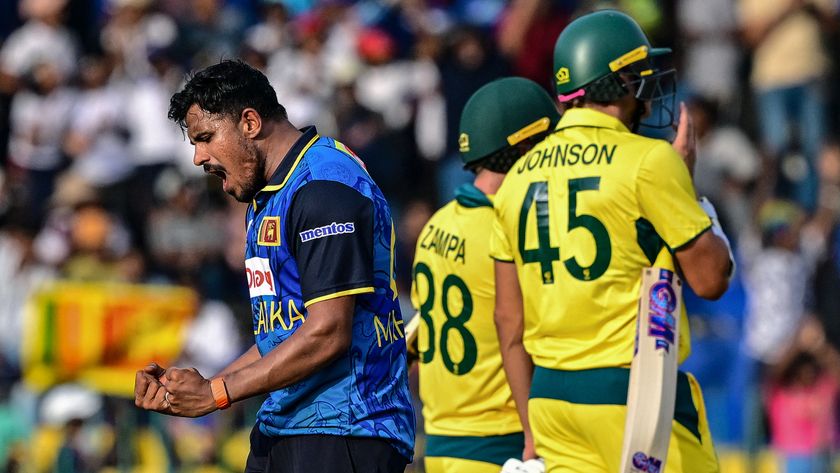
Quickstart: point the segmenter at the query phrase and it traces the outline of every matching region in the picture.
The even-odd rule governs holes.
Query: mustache
[[[225,172],[224,168],[220,166],[217,166],[206,164],[202,166],[205,173],[218,172]]]

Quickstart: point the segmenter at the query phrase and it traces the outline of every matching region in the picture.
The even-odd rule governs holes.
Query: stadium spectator
[[[755,95],[763,149],[775,160],[784,178],[793,185],[789,196],[810,211],[816,206],[818,187],[816,164],[820,150],[826,139],[827,129],[826,95],[825,82],[832,63],[823,42],[824,20],[829,21],[837,8],[832,0],[739,0],[739,21],[747,47],[752,49],[752,68],[749,85]]]
[[[10,116],[10,135],[8,155],[11,166],[9,170],[14,177],[9,184],[14,187],[15,194],[22,204],[29,206],[36,215],[43,215],[47,201],[53,193],[56,178],[61,169],[67,164],[63,148],[72,117],[77,97],[75,91],[67,87],[59,67],[51,62],[44,62],[35,65],[30,73],[24,79],[25,85],[12,97]],[[44,110],[49,110],[50,120],[43,120]]]
[[[130,153],[129,140],[131,131],[126,120],[126,97],[122,84],[109,80],[113,65],[108,58],[101,56],[86,56],[81,65],[82,89],[75,103],[64,148],[72,161],[69,171],[83,179],[100,193],[107,208],[122,216],[127,212],[130,195],[125,185],[134,169],[135,162]]]
[[[697,192],[716,204],[724,228],[734,230],[730,234],[737,239],[750,223],[752,210],[749,191],[759,177],[762,162],[758,151],[745,133],[737,127],[721,123],[716,102],[696,96],[687,103],[688,110],[693,119],[697,138],[697,163],[694,174]]]
[[[110,16],[102,29],[101,42],[103,48],[115,61],[114,71],[118,76],[133,79],[143,78],[153,73],[152,53],[170,47],[176,40],[178,31],[174,20],[167,15],[152,11],[153,0],[107,0]]]
[[[253,49],[265,55],[289,46],[292,41],[292,33],[290,25],[290,15],[283,3],[270,0],[261,0],[259,4],[261,15],[258,22],[246,29],[244,35],[246,44]]]
[[[43,285],[55,279],[57,275],[53,268],[39,260],[34,244],[40,223],[38,216],[28,212],[22,207],[16,207],[11,209],[3,220],[3,224],[0,230],[0,282],[0,324],[0,360],[5,375],[1,375],[7,380],[19,376],[21,361],[21,351],[25,320],[25,307],[33,293]]]
[[[27,21],[7,38],[0,49],[0,92],[14,92],[19,87],[21,79],[32,71],[39,64],[47,63],[55,65],[60,76],[66,79],[74,74],[78,55],[76,37],[63,25],[63,13],[68,0],[20,0],[19,7],[21,15]]]
[[[278,50],[268,58],[266,73],[272,85],[276,89],[279,101],[287,107],[290,119],[297,123],[313,124],[328,133],[335,128],[328,103],[334,84],[323,53],[324,41],[327,33],[324,19],[314,12],[294,22],[295,47],[285,47]]]
[[[514,0],[508,4],[500,19],[497,37],[500,52],[510,59],[512,71],[515,75],[528,78],[542,85],[549,90],[553,86],[551,82],[546,80],[546,72],[553,67],[551,60],[554,41],[571,19],[572,14],[581,2],[575,1],[554,2],[547,0]]]
[[[840,355],[827,342],[822,328],[816,319],[808,319],[800,329],[795,343],[770,373],[767,401],[773,448],[784,457],[784,472],[789,473],[801,473],[824,472],[831,470],[831,454],[836,442],[837,426],[837,403],[840,392]]]
[[[715,103],[727,103],[736,98],[739,83],[737,76],[741,53],[737,39],[738,26],[734,0],[711,0],[700,2],[689,0],[678,0],[677,7],[680,37],[684,44],[684,49],[682,62],[683,80],[689,91]],[[735,107],[740,104],[736,101]]]
[[[446,150],[444,157],[440,162],[438,171],[437,198],[440,203],[449,201],[457,187],[472,180],[471,175],[463,169],[458,156],[458,128],[460,113],[470,96],[483,85],[507,74],[507,64],[500,58],[492,44],[476,28],[460,27],[452,32],[441,61],[441,91],[445,100]]]
[[[169,174],[166,178],[173,181],[162,196],[161,204],[151,211],[146,229],[150,255],[155,266],[172,281],[183,283],[190,283],[199,279],[205,267],[222,253],[226,243],[226,239],[219,238],[219,231],[223,226],[223,214],[204,204],[199,179],[186,180],[176,174]]]
[[[178,41],[173,45],[174,51],[181,62],[187,64],[191,67],[198,68],[217,62],[220,58],[235,57],[244,27],[244,19],[241,11],[234,6],[228,5],[222,0],[190,0],[186,2],[178,2],[180,9],[179,14],[176,18],[178,25]]]
[[[827,247],[822,259],[818,265],[814,279],[814,309],[826,333],[827,342],[836,350],[840,350],[840,291],[836,291],[840,284],[840,144],[831,141],[824,149],[820,160],[821,180],[821,208],[825,214],[825,222],[827,238]]]
[[[742,263],[740,269],[744,271],[749,302],[746,317],[745,344],[751,356],[767,365],[776,364],[795,339],[795,333],[806,312],[806,295],[810,278],[824,246],[824,240],[811,233],[804,239],[802,234],[807,214],[794,202],[779,200],[770,200],[762,205],[758,213],[757,222],[760,234],[746,235],[741,239],[739,247]]]
[[[130,132],[128,139],[129,152],[127,157],[133,160],[133,170],[129,184],[132,197],[129,201],[126,217],[134,240],[140,249],[147,250],[146,233],[148,217],[155,205],[155,187],[159,177],[164,170],[177,168],[179,156],[183,158],[189,151],[178,128],[165,118],[171,94],[176,90],[182,78],[183,73],[164,49],[150,53],[151,69],[131,82],[126,84],[125,126]]]

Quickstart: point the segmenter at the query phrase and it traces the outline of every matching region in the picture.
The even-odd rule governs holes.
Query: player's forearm
[[[332,362],[348,350],[352,340],[352,323],[355,297],[347,296],[314,304],[309,309],[306,321],[287,339],[264,356],[246,366],[224,376],[225,383],[231,402],[233,402],[287,387],[311,375]]]
[[[715,300],[721,297],[728,288],[728,281],[732,266],[727,245],[721,238],[707,231],[694,241],[677,251],[676,257],[684,276],[685,280],[694,292],[699,296],[706,299]]]
[[[526,351],[522,339],[524,327],[522,312],[510,313],[504,313],[496,312],[495,319],[497,333],[499,340],[503,366],[525,434],[530,435],[527,406],[534,366],[530,356]]]
[[[530,436],[527,405],[533,371],[533,364],[531,358],[525,350],[523,341],[524,323],[523,300],[515,265],[511,263],[497,261],[494,266],[496,287],[496,304],[494,312],[494,319],[504,368],[525,434]]]
[[[218,373],[217,373],[215,377],[221,377],[243,368],[260,359],[261,356],[256,344],[250,346],[252,347],[228,365]]]
[[[530,435],[530,428],[528,418],[528,410],[527,406],[533,373],[534,367],[531,358],[525,350],[520,338],[519,343],[513,342],[500,347],[503,361],[503,365],[505,372],[523,428],[526,435]]]
[[[233,402],[286,387],[309,376],[331,362],[347,349],[348,345],[325,334],[312,335],[300,333],[294,335],[265,356],[250,364],[224,376],[226,386],[232,403]]]

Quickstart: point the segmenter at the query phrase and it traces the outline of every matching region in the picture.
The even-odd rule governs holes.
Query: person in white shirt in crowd
[[[128,205],[129,191],[124,184],[134,170],[134,163],[128,143],[131,131],[126,120],[126,97],[125,90],[118,82],[110,81],[111,65],[105,57],[88,56],[82,61],[80,74],[83,87],[74,108],[69,132],[65,144],[65,150],[70,156],[72,160],[70,171],[83,179],[97,190],[111,211],[124,216]]]
[[[259,21],[244,32],[244,43],[248,47],[262,55],[267,56],[291,45],[293,34],[291,19],[286,7],[283,3],[270,0],[259,0],[259,8],[261,15]]]
[[[20,79],[33,70],[37,64],[52,63],[65,79],[75,73],[79,54],[76,37],[63,25],[63,15],[68,0],[20,0],[19,7],[20,16],[26,19],[25,23],[11,34],[0,47],[0,92],[13,93],[18,89]]]
[[[118,75],[133,79],[140,79],[153,73],[153,66],[148,53],[168,47],[176,40],[178,32],[176,23],[170,16],[153,11],[154,0],[106,0],[106,6],[109,17],[101,32],[100,39],[103,49],[116,59],[115,71]]]
[[[789,200],[769,199],[760,208],[753,227],[742,233],[737,245],[740,275],[744,281],[747,302],[742,339],[735,365],[742,374],[736,392],[744,401],[742,416],[745,447],[752,462],[763,439],[763,422],[760,384],[794,342],[800,326],[806,315],[810,284],[816,265],[826,246],[826,236],[821,227],[806,219],[806,214],[799,204]]]
[[[684,43],[683,63],[680,69],[682,77],[681,82],[693,92],[711,101],[730,104],[732,113],[738,109],[740,104],[730,102],[735,99],[738,88],[738,69],[741,53],[737,38],[738,25],[735,10],[735,0],[707,0],[700,2],[692,0],[678,0],[676,8],[679,32]]]
[[[43,216],[46,210],[46,204],[55,187],[55,179],[65,163],[65,156],[62,147],[71,118],[76,98],[76,92],[65,84],[66,77],[58,65],[51,62],[36,63],[29,72],[21,77],[22,86],[12,98],[10,109],[10,119],[9,160],[12,165],[10,172],[10,183],[14,194],[20,196],[35,215]]]
[[[330,112],[330,102],[335,85],[334,79],[329,70],[323,48],[325,39],[328,33],[327,26],[315,16],[301,17],[292,23],[294,43],[289,43],[269,56],[265,73],[277,93],[278,100],[286,107],[289,118],[295,123],[315,124],[322,133],[332,134],[336,128],[334,118]]]
[[[4,360],[8,366],[20,367],[26,304],[33,293],[45,284],[55,279],[57,275],[55,269],[46,264],[38,258],[34,243],[38,228],[39,220],[24,207],[12,207],[0,220],[0,282],[0,322],[0,359]]]
[[[183,77],[183,70],[177,66],[167,50],[154,50],[149,55],[150,70],[134,80],[125,84],[126,91],[125,95],[126,105],[124,110],[127,130],[130,130],[128,145],[130,151],[128,155],[133,162],[134,171],[130,179],[131,198],[128,203],[127,223],[131,230],[133,239],[141,250],[148,250],[146,238],[148,217],[155,204],[155,188],[159,177],[165,170],[177,167],[177,162],[185,145],[180,128],[166,118],[170,97],[178,88]]]

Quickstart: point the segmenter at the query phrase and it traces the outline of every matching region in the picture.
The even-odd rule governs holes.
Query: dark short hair
[[[549,132],[545,131],[530,137],[514,145],[508,146],[501,149],[496,152],[472,162],[466,163],[463,168],[469,171],[477,172],[479,168],[483,168],[493,172],[502,173],[507,173],[517,160],[529,151],[529,150],[542,141],[548,136]]]
[[[208,113],[227,115],[236,120],[244,108],[254,108],[264,119],[275,120],[283,120],[287,117],[285,108],[278,103],[276,93],[264,74],[240,60],[225,60],[195,73],[190,77],[183,89],[172,96],[167,117],[186,129],[186,118],[187,112],[194,103]]]

